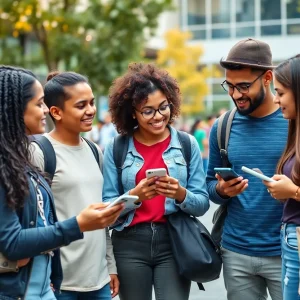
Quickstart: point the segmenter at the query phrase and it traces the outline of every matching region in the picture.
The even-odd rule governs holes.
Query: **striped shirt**
[[[228,151],[229,159],[233,166],[234,170],[244,178],[249,180],[249,186],[244,192],[228,200],[228,214],[224,226],[222,240],[222,246],[231,251],[251,256],[276,256],[281,254],[280,245],[280,228],[283,206],[281,203],[273,199],[269,194],[260,179],[241,171],[241,167],[245,166],[249,168],[259,168],[266,176],[272,176],[275,172],[277,163],[282,153],[286,143],[288,128],[288,123],[282,116],[280,109],[275,112],[263,118],[255,118],[251,116],[243,116],[236,112],[231,129],[228,146]],[[215,176],[214,167],[222,167],[217,140],[217,120],[211,130],[209,148],[210,146],[209,165],[207,175],[207,182],[210,199],[217,204],[225,203],[226,200],[220,197],[217,193],[215,188],[217,183]]]

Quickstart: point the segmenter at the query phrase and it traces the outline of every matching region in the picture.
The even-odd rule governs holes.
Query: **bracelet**
[[[299,185],[295,193],[295,198],[297,201],[298,197],[298,192],[300,187]]]

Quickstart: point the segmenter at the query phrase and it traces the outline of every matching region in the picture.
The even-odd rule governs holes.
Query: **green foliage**
[[[0,9],[0,58],[2,62],[17,64],[29,68],[37,64],[46,64],[49,71],[56,69],[71,69],[84,74],[88,76],[95,90],[105,93],[113,80],[126,70],[129,62],[141,59],[143,55],[145,37],[150,36],[157,26],[157,20],[160,13],[171,8],[172,0],[87,0],[85,7],[79,4],[83,1],[75,0],[1,0]],[[40,47],[33,51],[27,51],[29,42],[37,42]],[[13,37],[19,41],[17,47],[7,46]]]

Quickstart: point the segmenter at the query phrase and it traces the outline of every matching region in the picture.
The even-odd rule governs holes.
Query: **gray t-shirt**
[[[90,204],[98,202],[102,202],[103,177],[92,151],[86,142],[82,140],[79,146],[71,146],[63,144],[52,138],[49,134],[44,134],[52,144],[56,154],[56,169],[51,187],[54,197],[57,214],[59,220],[64,220],[77,215]],[[117,274],[111,241],[107,230],[103,229],[84,233],[84,239],[76,241],[66,247],[61,248],[61,257],[64,277],[61,289],[64,290],[84,292],[96,290],[100,289],[110,281],[109,274]],[[36,143],[32,143],[31,151],[33,164],[44,171],[44,158],[43,153]],[[99,148],[100,166],[103,162],[103,156]]]

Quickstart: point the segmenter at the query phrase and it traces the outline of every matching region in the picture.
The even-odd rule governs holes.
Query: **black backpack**
[[[217,134],[218,145],[220,150],[220,154],[222,161],[222,167],[233,167],[228,158],[228,152],[227,150],[231,127],[233,119],[237,109],[235,108],[228,111],[220,116],[218,123]],[[212,237],[218,245],[220,245],[222,236],[224,223],[227,215],[227,203],[219,206],[214,213],[212,221],[213,225],[211,233]]]
[[[50,177],[51,180],[53,180],[56,168],[56,155],[53,147],[50,141],[44,136],[40,136],[35,139],[32,142],[37,144],[39,146],[43,153],[44,157],[44,172],[48,173]],[[83,138],[89,146],[90,147],[100,169],[101,169],[99,158],[99,153],[97,148],[94,143],[89,140],[85,138]]]

